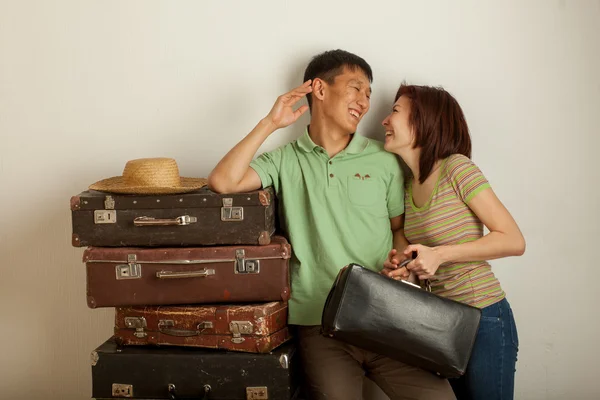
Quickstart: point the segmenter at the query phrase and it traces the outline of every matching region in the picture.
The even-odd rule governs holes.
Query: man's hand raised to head
[[[308,105],[303,105],[294,111],[293,107],[298,101],[308,94],[312,92],[312,81],[308,80],[301,85],[278,97],[274,105],[265,120],[272,125],[273,130],[274,130],[288,126],[295,122],[298,118],[308,110]]]

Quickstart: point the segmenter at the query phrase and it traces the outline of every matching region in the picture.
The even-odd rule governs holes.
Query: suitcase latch
[[[125,324],[127,328],[135,328],[134,336],[138,338],[143,338],[147,336],[147,333],[143,331],[147,326],[146,319],[143,317],[125,317]]]
[[[233,335],[232,342],[238,344],[243,342],[246,340],[240,335],[247,334],[253,334],[253,324],[249,321],[231,321],[229,324],[230,331]]]
[[[112,196],[109,195],[105,197],[104,206],[106,210],[113,210],[115,205],[115,202]]]
[[[116,223],[117,219],[117,215],[116,210],[94,210],[94,223],[97,224],[112,224]]]
[[[221,209],[221,221],[242,221],[244,217],[243,214],[243,207],[233,207],[233,198],[223,198],[222,203],[223,205]]]
[[[235,273],[238,274],[242,273],[243,274],[256,274],[260,273],[260,261],[256,259],[245,259],[245,249],[237,249],[236,252]]]
[[[136,254],[128,254],[128,264],[120,264],[116,266],[116,280],[131,279],[137,279],[141,278],[141,264],[136,263]]]
[[[133,385],[125,384],[121,384],[113,383],[112,386],[112,396],[115,397],[132,398],[133,396]]]
[[[267,387],[247,387],[246,390],[246,400],[268,400],[268,391]]]
[[[112,196],[106,196],[104,203],[105,210],[94,210],[94,224],[112,224],[116,223],[117,219],[117,215],[116,210],[114,210],[115,203]]]

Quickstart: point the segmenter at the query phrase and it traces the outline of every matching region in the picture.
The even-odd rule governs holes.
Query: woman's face
[[[407,149],[412,148],[412,144],[414,140],[414,132],[409,123],[409,119],[411,108],[411,104],[410,99],[402,95],[395,103],[392,108],[392,112],[383,120],[382,124],[385,128],[385,142],[384,147],[386,151],[398,154],[403,149]]]

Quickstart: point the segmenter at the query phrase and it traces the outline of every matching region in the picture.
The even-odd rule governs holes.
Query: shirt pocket
[[[386,197],[382,182],[378,182],[375,178],[365,179],[354,176],[349,177],[347,182],[349,202],[354,206],[367,207],[375,214],[383,214],[387,215]]]

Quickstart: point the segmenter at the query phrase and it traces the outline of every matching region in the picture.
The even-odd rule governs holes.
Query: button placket
[[[326,166],[327,172],[327,178],[329,182],[329,187],[336,186],[336,188],[339,184],[339,177],[337,172],[337,168],[335,168],[337,161],[337,155],[332,158],[327,160]]]

